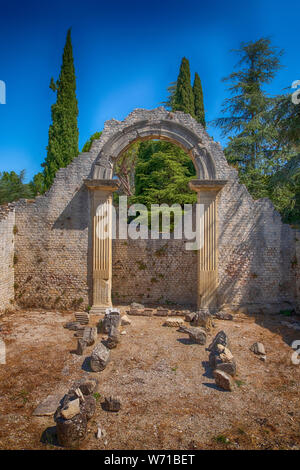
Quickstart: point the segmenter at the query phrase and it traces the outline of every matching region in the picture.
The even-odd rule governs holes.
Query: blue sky
[[[222,102],[226,96],[226,85],[220,79],[232,72],[237,57],[228,51],[238,47],[241,41],[256,40],[263,36],[271,37],[273,44],[285,50],[282,62],[284,66],[267,90],[271,94],[279,93],[300,77],[299,35],[300,17],[300,4],[292,1],[262,0],[235,1],[167,0],[136,1],[66,0],[43,2],[39,0],[9,1],[0,0],[0,80],[5,81],[7,89],[7,103],[0,106],[0,171],[18,171],[26,168],[27,180],[40,170],[45,157],[51,113],[50,108],[56,96],[49,88],[50,77],[57,78],[60,70],[62,53],[67,29],[72,26],[72,37],[77,83],[77,93],[79,112],[80,149],[92,133],[102,129],[105,119],[123,119],[133,109],[139,107],[150,109],[159,105],[166,97],[166,88],[170,82],[176,80],[181,59],[185,55],[190,61],[192,77],[197,70],[201,78],[203,86],[207,121],[219,117]],[[217,130],[209,126],[208,132],[224,144]]]

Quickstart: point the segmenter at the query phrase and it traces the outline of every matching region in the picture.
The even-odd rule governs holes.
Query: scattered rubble
[[[79,355],[83,355],[85,350],[87,346],[86,340],[85,342],[82,338],[79,338],[77,344],[76,354]]]
[[[217,334],[210,345],[209,345],[207,349],[212,352],[216,350],[218,345],[220,344],[229,349],[230,351],[230,346],[229,339],[226,333],[222,330],[217,333]]]
[[[85,312],[76,312],[75,314],[75,318],[77,322],[78,322],[82,325],[87,325],[89,322],[89,314]]]
[[[33,412],[33,416],[53,416],[58,407],[62,398],[62,393],[58,394],[48,395],[36,408]]]
[[[224,320],[232,321],[234,317],[233,316],[232,314],[227,312],[221,311],[219,312],[218,312],[213,315],[215,319]]]
[[[254,342],[250,348],[250,350],[254,353],[259,356],[260,360],[264,361],[265,363],[266,359],[266,355],[265,348],[263,344],[264,343],[259,342]]]
[[[82,378],[76,381],[72,386],[70,390],[70,393],[74,393],[72,392],[79,388],[83,394],[84,395],[89,395],[93,394],[99,382],[97,378],[92,377],[88,377],[86,378]]]
[[[94,344],[97,338],[97,328],[95,327],[85,327],[83,331],[83,341],[85,341],[88,347]]]
[[[121,409],[121,402],[119,398],[109,397],[105,397],[104,407],[106,411],[110,411],[117,412]]]
[[[189,336],[190,341],[198,344],[205,345],[207,337],[206,332],[203,328],[197,327],[189,327],[181,326],[178,331],[188,334]]]
[[[98,382],[91,379],[81,379],[74,383],[72,387],[62,400],[61,404],[57,409],[54,416],[54,419],[56,423],[58,441],[60,445],[70,448],[77,448],[81,440],[83,440],[87,431],[87,423],[94,415],[96,408],[96,400],[90,393],[84,396],[83,389],[85,392],[94,390],[94,384]]]
[[[212,322],[212,318],[210,314],[206,311],[198,311],[193,317],[191,323],[191,325],[195,327],[199,327],[203,328],[207,331],[210,331],[212,328],[213,327]]]
[[[71,400],[69,401],[61,411],[61,416],[65,419],[67,420],[72,419],[72,418],[80,413],[80,401],[78,397],[77,399]]]
[[[105,334],[109,333],[111,327],[113,326],[117,328],[119,327],[121,320],[120,310],[118,309],[107,309],[104,317],[102,321],[101,322],[101,332]]]
[[[132,321],[131,320],[127,315],[123,315],[121,319],[121,326],[124,326],[131,325]]]
[[[169,309],[163,308],[157,308],[155,312],[154,311],[154,316],[163,316],[161,317],[169,316]]]
[[[228,391],[232,391],[233,389],[234,383],[232,377],[225,372],[220,370],[216,369],[213,373],[215,379],[216,385],[223,389]]]
[[[232,354],[230,350],[219,343],[214,350],[210,353],[209,358],[209,364],[212,369],[216,370],[220,370],[232,376],[236,376],[236,363]]]
[[[68,321],[65,325],[64,323],[64,328],[75,331],[79,330],[83,330],[85,328],[78,322],[73,321],[69,322]]]
[[[191,322],[195,316],[196,314],[196,312],[188,312],[185,316],[185,321],[187,322]]]
[[[184,325],[184,321],[182,319],[178,318],[169,318],[164,322],[163,326],[172,327],[181,327],[179,326]]]
[[[119,342],[119,333],[118,329],[114,326],[111,326],[108,337],[106,341],[106,345],[108,349],[112,349],[116,348],[116,347]]]
[[[90,366],[92,370],[92,371],[97,372],[104,370],[108,363],[110,358],[110,352],[108,348],[101,342],[96,345],[96,346],[93,351],[90,360]]]

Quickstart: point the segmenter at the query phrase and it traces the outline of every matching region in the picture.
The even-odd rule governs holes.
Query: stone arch
[[[118,180],[113,177],[114,165],[118,158],[135,141],[157,139],[169,141],[179,146],[191,157],[196,170],[197,178],[189,183],[190,187],[197,192],[197,202],[203,205],[202,225],[204,236],[203,247],[198,250],[198,307],[212,308],[216,306],[217,288],[217,195],[227,181],[230,171],[224,155],[219,145],[209,138],[203,127],[190,116],[181,112],[171,113],[161,107],[150,111],[139,109],[135,110],[122,122],[114,120],[107,121],[100,139],[94,142],[91,151],[95,156],[90,176],[85,182],[90,191],[92,204],[93,250],[93,305],[92,312],[99,313],[111,306],[112,250],[111,239],[102,239],[96,235],[96,231],[104,229],[102,225],[103,214],[109,214],[111,210],[112,198],[112,193],[118,189]]]
[[[133,142],[156,139],[169,141],[181,147],[191,158],[195,167],[198,179],[209,180],[216,178],[216,167],[211,153],[203,144],[201,137],[188,127],[179,122],[174,122],[171,117],[169,120],[165,119],[151,120],[140,120],[113,135],[103,146],[96,159],[93,170],[93,179],[111,179],[113,174],[113,168],[115,163],[119,156],[129,148]]]

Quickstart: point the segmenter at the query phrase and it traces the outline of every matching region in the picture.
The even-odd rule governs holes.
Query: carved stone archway
[[[101,224],[102,217],[105,212],[111,226],[111,215],[112,193],[118,189],[118,180],[113,179],[113,170],[115,162],[128,148],[134,141],[158,139],[170,141],[183,148],[193,161],[196,170],[197,178],[190,183],[190,187],[197,192],[198,203],[205,205],[202,219],[204,236],[204,245],[198,252],[198,289],[197,298],[198,308],[213,308],[217,306],[217,287],[218,283],[217,266],[217,194],[226,183],[227,178],[228,166],[220,146],[210,139],[203,127],[190,116],[180,112],[170,113],[163,108],[158,108],[150,111],[144,110],[135,110],[122,122],[114,120],[106,122],[105,127],[100,139],[94,142],[91,151],[95,153],[95,159],[90,178],[85,182],[90,191],[93,223],[93,300],[92,313],[102,313],[106,308],[111,306],[112,267],[112,243],[111,236],[104,240],[97,236],[97,230],[104,230]]]

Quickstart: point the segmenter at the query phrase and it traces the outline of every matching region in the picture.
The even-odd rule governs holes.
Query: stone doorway
[[[118,181],[113,178],[113,172],[114,164],[122,153],[128,149],[131,144],[139,140],[152,140],[156,139],[169,141],[184,149],[191,158],[196,169],[197,179],[190,182],[190,188],[197,192],[197,202],[204,205],[204,211],[201,222],[203,224],[204,242],[203,246],[197,253],[198,278],[197,287],[197,308],[207,308],[212,309],[217,307],[218,267],[218,255],[217,214],[218,194],[226,183],[225,179],[220,179],[220,162],[216,162],[206,144],[208,137],[202,127],[192,118],[182,113],[168,113],[163,107],[152,111],[138,110],[130,115],[128,119],[121,123],[114,120],[108,122],[99,142],[101,147],[94,164],[90,178],[84,181],[90,194],[92,218],[93,262],[92,270],[93,284],[93,300],[92,313],[101,313],[107,308],[112,306],[111,294],[112,284],[112,241],[111,237],[103,239],[97,235],[104,229],[103,222],[103,213],[107,215],[111,233],[112,218],[111,213],[113,191],[117,190],[119,186]]]

